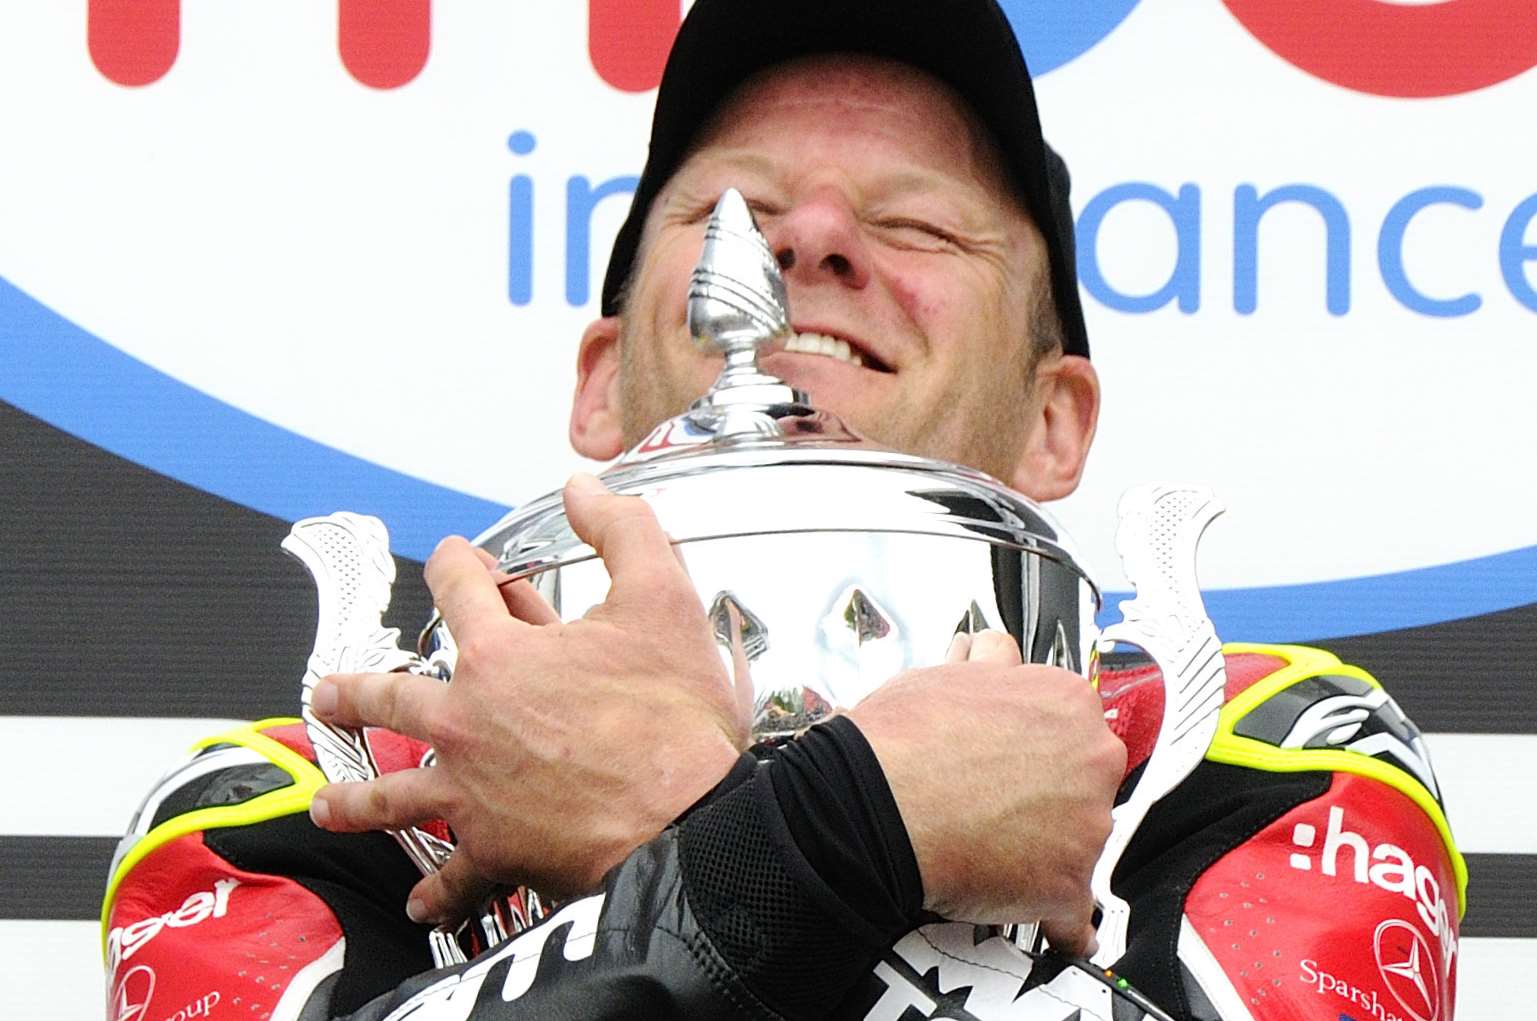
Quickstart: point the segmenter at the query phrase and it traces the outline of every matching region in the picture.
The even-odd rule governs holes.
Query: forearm
[[[883,950],[915,924],[922,896],[910,850],[872,752],[847,720],[814,731],[770,762],[758,766],[748,756],[703,804],[608,875],[599,894],[567,903],[548,920],[466,966],[421,976],[351,1017],[350,1021],[379,1021],[406,1009],[414,1020],[444,1016],[489,1021],[529,1018],[822,1017],[870,972]]]
[[[466,965],[422,974],[349,1016],[347,1021],[379,1021],[398,1016],[420,1021],[450,1017],[460,1021],[519,1021],[524,1018],[561,1019],[728,1017],[774,1017],[736,980],[697,924],[684,896],[675,831],[669,831],[639,850],[607,877],[600,893],[566,903],[544,921]]]

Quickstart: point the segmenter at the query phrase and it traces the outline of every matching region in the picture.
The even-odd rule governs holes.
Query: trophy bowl
[[[1061,532],[1041,509],[985,475],[944,463],[812,435],[772,438],[752,435],[686,447],[637,463],[622,463],[603,477],[613,491],[646,499],[669,536],[709,616],[724,658],[749,665],[754,695],[752,733],[757,741],[791,737],[837,709],[851,707],[885,681],[910,668],[941,663],[956,631],[1005,630],[1016,639],[1026,660],[1087,672],[1099,595],[1068,549]],[[577,618],[604,599],[610,582],[602,560],[570,530],[558,493],[541,498],[504,519],[476,540],[512,578],[527,578],[563,619]],[[441,654],[449,638],[438,623],[429,632],[425,655]]]

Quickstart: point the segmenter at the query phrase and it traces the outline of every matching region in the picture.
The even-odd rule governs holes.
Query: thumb
[[[413,889],[408,897],[407,914],[412,920],[421,923],[451,923],[474,914],[481,904],[496,892],[497,885],[476,870],[468,856],[459,851],[450,856],[441,869],[422,879]]]
[[[982,660],[1002,663],[1008,665],[1019,665],[1022,661],[1022,656],[1018,645],[1010,634],[990,628],[973,634],[967,660],[972,661]]]
[[[1067,918],[1041,919],[1041,930],[1051,947],[1067,956],[1088,958],[1097,951],[1096,931],[1092,921],[1092,910]]]
[[[569,480],[563,493],[568,518],[576,535],[591,546],[603,560],[613,582],[613,594],[630,587],[653,586],[662,579],[683,575],[682,568],[650,505],[639,497],[615,495],[594,476],[579,472]]]

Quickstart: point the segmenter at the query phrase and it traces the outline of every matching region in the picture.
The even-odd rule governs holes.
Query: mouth
[[[817,355],[831,358],[856,367],[884,373],[894,372],[892,368],[857,341],[821,331],[800,330],[790,334],[779,347],[782,352]]]

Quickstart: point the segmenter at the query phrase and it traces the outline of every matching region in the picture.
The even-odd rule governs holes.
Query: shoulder
[[[1225,644],[1226,688],[1214,736],[1202,763],[1155,807],[1134,836],[1116,873],[1116,888],[1133,901],[1133,934],[1123,966],[1145,990],[1202,1018],[1202,997],[1254,1011],[1254,1017],[1327,1018],[1369,1015],[1386,1019],[1450,1017],[1460,916],[1465,909],[1466,866],[1451,836],[1424,738],[1377,678],[1325,651],[1298,645]],[[1131,784],[1156,744],[1168,693],[1155,663],[1130,652],[1102,662],[1098,683],[1110,725],[1128,744]],[[1209,1014],[1246,1016],[1223,1005]]]
[[[398,909],[417,874],[389,837],[379,833],[338,835],[316,829],[307,814],[314,792],[325,783],[299,720],[284,718],[243,725],[198,741],[145,797],[114,857],[101,912],[102,947],[113,998],[128,1003],[155,991],[156,1000],[198,1005],[206,1013],[219,1003],[263,1005],[275,1016],[290,1016],[313,997],[333,1005],[356,1005],[431,964],[424,935]],[[371,742],[382,770],[419,764],[424,746],[381,731]],[[349,941],[363,947],[362,956],[346,951]]]
[[[1454,851],[1429,753],[1421,733],[1375,677],[1321,649],[1295,645],[1228,643],[1223,648],[1227,677],[1224,702],[1206,760],[1273,774],[1320,772],[1354,775],[1394,790],[1422,811]],[[1098,682],[1110,726],[1129,746],[1128,770],[1135,769],[1151,753],[1163,715],[1165,692],[1157,665],[1143,655],[1127,655],[1101,664]]]
[[[246,826],[307,811],[315,791],[325,783],[298,719],[279,718],[243,725],[196,742],[183,761],[166,773],[141,802],[113,858],[103,909],[103,922],[108,919],[121,881],[151,855],[188,835],[219,828]]]
[[[315,763],[315,753],[300,719],[283,717],[244,724],[195,742],[182,761],[166,773],[141,802],[113,858],[103,910],[104,920],[112,905],[117,887],[141,862],[185,836],[229,829],[247,828],[306,813],[316,791],[328,781]],[[371,754],[382,773],[394,772],[424,764],[431,751],[425,743],[381,730],[367,731]]]
[[[1439,788],[1423,735],[1375,677],[1325,651],[1305,646],[1232,644],[1223,647],[1229,674],[1227,698],[1207,760],[1276,773],[1316,770],[1360,777],[1397,792],[1421,811],[1437,830],[1459,871],[1459,886],[1465,885],[1465,870],[1447,824]]]
[[[328,916],[308,910],[309,893],[297,884],[235,867],[205,842],[205,833],[256,828],[306,812],[312,795],[325,780],[292,737],[299,721],[269,720],[232,729],[197,742],[146,796],[119,845],[111,867],[101,915],[103,951],[113,999],[124,1004],[144,1002],[159,988],[159,998],[196,1003],[206,1012],[240,994],[253,995],[202,950],[252,941],[252,913],[281,916],[280,937],[314,945],[320,957],[296,962],[295,977],[313,975],[317,980],[334,969],[324,961],[328,950],[340,947],[340,931]]]

